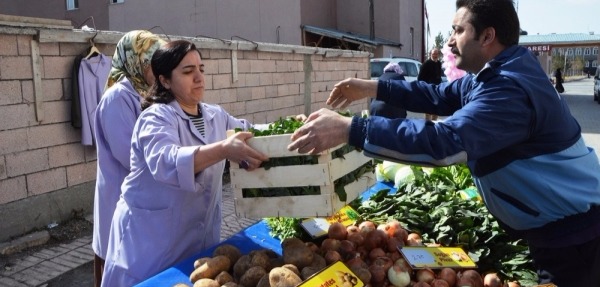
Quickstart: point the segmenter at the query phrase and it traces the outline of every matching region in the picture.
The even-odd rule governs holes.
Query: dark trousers
[[[539,283],[542,284],[552,283],[560,287],[568,287],[589,286],[600,287],[600,236],[588,242],[578,245],[570,246],[562,248],[537,248],[530,245],[530,251],[538,271]]]
[[[105,261],[97,255],[95,255],[94,258],[94,286],[96,287],[100,287],[102,278]]]

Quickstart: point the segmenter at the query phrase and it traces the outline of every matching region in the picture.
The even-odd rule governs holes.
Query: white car
[[[403,75],[407,81],[412,81],[416,80],[420,70],[421,64],[420,62],[413,59],[407,58],[394,57],[392,58],[374,58],[370,60],[371,72],[371,79],[378,79],[381,75],[385,66],[391,62],[397,62],[404,72]]]

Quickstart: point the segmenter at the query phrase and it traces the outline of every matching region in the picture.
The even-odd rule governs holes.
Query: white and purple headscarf
[[[401,67],[396,63],[393,63],[391,62],[385,66],[383,70],[384,74],[386,72],[394,72],[401,75],[403,74],[403,71]]]

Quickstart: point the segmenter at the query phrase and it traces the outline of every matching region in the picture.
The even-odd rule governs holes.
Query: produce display
[[[409,234],[419,235],[421,243],[452,247],[459,247],[466,251],[477,265],[476,271],[480,274],[496,274],[487,276],[490,281],[494,276],[505,281],[517,281],[526,286],[534,286],[537,278],[526,244],[520,240],[513,240],[500,228],[497,222],[489,213],[480,200],[465,200],[461,195],[461,191],[472,187],[471,176],[466,166],[461,165],[439,168],[425,168],[401,165],[393,167],[388,163],[388,170],[403,173],[402,180],[395,183],[397,190],[394,194],[388,189],[383,189],[367,199],[358,199],[351,202],[350,206],[357,210],[361,217],[353,228],[369,222],[378,225],[396,222]],[[272,236],[282,238],[293,236],[300,238],[309,238],[297,223],[302,219],[278,218],[267,218],[266,221],[270,228]],[[387,178],[400,178],[388,172]],[[377,165],[376,170],[382,169],[382,163]],[[406,245],[415,244],[407,239]],[[410,173],[406,172],[406,167],[410,168]],[[477,285],[460,285],[464,286],[479,286]],[[378,174],[379,179],[384,174]]]
[[[194,270],[190,276],[190,282],[196,287],[226,286],[231,287],[243,286],[250,287],[294,287],[309,279],[315,274],[337,262],[343,262],[352,273],[338,272],[337,281],[329,286],[351,287],[357,284],[359,279],[365,286],[378,287],[382,286],[415,287],[419,286],[448,287],[520,286],[517,282],[502,278],[495,272],[482,273],[475,269],[431,268],[413,269],[401,254],[398,249],[405,246],[421,246],[425,244],[420,234],[406,230],[398,220],[392,220],[378,225],[371,221],[364,221],[357,225],[345,226],[339,222],[330,225],[326,238],[319,242],[307,241],[292,237],[281,240],[282,254],[278,254],[268,249],[257,249],[243,255],[234,245],[225,244],[218,246],[210,257],[200,258],[194,262]]]

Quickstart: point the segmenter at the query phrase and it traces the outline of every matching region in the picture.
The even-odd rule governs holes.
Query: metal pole
[[[373,0],[369,0],[369,14],[370,36],[370,40],[374,40],[375,38],[374,18],[374,5]]]

